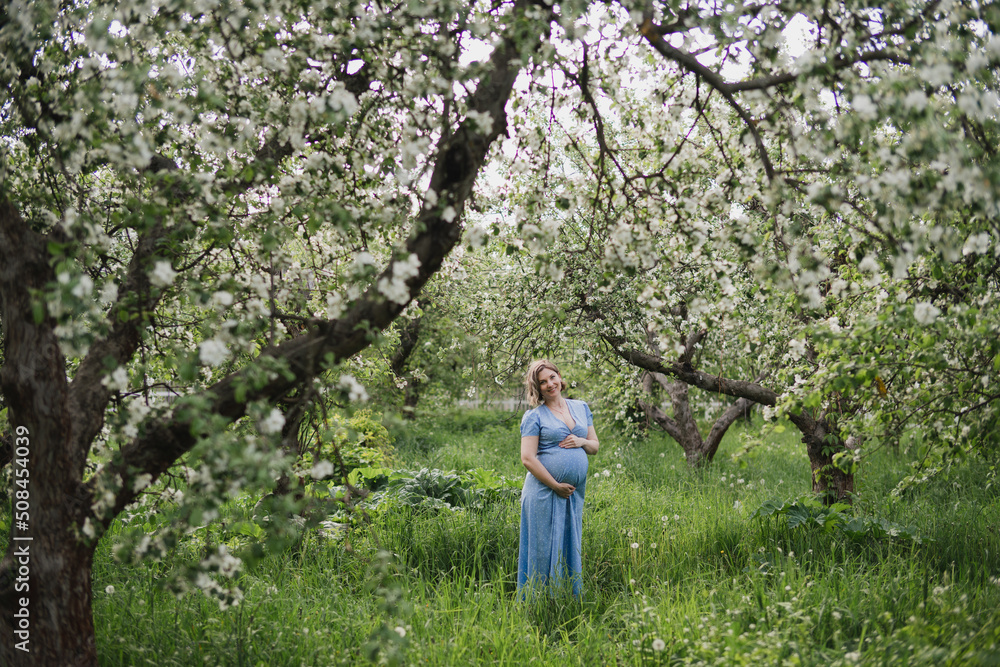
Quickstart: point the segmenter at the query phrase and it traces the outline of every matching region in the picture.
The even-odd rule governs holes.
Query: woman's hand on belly
[[[559,447],[564,448],[578,448],[582,447],[586,440],[571,433],[558,444]]]
[[[567,499],[575,492],[575,486],[568,483],[557,483],[556,486],[552,487],[553,492],[562,498]]]

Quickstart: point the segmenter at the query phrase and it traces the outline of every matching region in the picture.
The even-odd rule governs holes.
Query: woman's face
[[[561,392],[562,384],[562,380],[559,374],[551,368],[543,368],[538,374],[539,388],[543,400],[558,398]]]

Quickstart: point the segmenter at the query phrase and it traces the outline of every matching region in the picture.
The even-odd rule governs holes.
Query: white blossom
[[[230,554],[226,545],[223,544],[218,546],[216,552],[203,562],[203,565],[211,569],[230,579],[238,573],[242,565],[242,561],[237,557]]]
[[[486,135],[490,134],[492,131],[494,122],[492,115],[488,112],[479,112],[471,109],[466,115],[469,120],[476,126],[478,133]]]
[[[157,261],[152,272],[149,275],[150,282],[153,286],[163,288],[167,287],[173,283],[177,275],[169,262],[165,261]]]
[[[233,294],[227,291],[217,291],[212,296],[210,304],[213,308],[221,309],[232,305],[234,299]]]
[[[229,355],[229,351],[227,345],[223,342],[214,338],[199,343],[199,358],[202,364],[210,366],[217,366],[225,361]]]
[[[90,294],[93,288],[93,280],[87,275],[81,275],[76,285],[71,290],[72,294],[78,298],[82,298]]]
[[[330,109],[336,112],[340,112],[346,117],[352,116],[358,110],[358,104],[354,95],[342,86],[337,86],[328,98],[327,103]]]
[[[909,108],[919,112],[924,110],[928,103],[927,95],[921,90],[914,90],[909,92],[903,101],[904,105]]]
[[[864,256],[857,266],[859,270],[869,273],[876,273],[880,269],[876,258],[872,255],[869,254]]]
[[[470,248],[477,249],[484,245],[488,236],[488,229],[483,225],[476,224],[470,228],[467,233],[467,241]]]
[[[314,465],[311,471],[312,477],[316,479],[323,479],[331,475],[334,471],[334,466],[329,460],[321,460]]]
[[[116,300],[118,296],[118,288],[117,284],[108,282],[102,289],[98,299],[101,305],[108,306]]]
[[[343,390],[347,392],[351,401],[363,401],[367,400],[368,396],[364,386],[359,383],[354,377],[348,374],[344,374],[340,376],[339,387]]]
[[[280,433],[285,423],[285,417],[278,408],[273,408],[268,414],[259,424],[260,431],[265,434],[276,434]]]
[[[111,391],[125,391],[128,386],[128,373],[124,367],[118,367],[109,375],[102,380],[102,384]]]
[[[868,94],[860,94],[853,98],[852,104],[854,109],[859,116],[866,120],[872,120],[876,119],[878,115],[878,111],[877,107]]]
[[[982,255],[987,253],[989,249],[991,239],[989,233],[983,231],[982,233],[970,235],[966,241],[962,249],[963,255],[968,255],[973,253]]]
[[[935,88],[951,83],[953,80],[953,72],[951,66],[943,61],[936,64],[922,68],[920,73],[922,79]]]
[[[939,309],[929,302],[919,302],[914,308],[914,317],[921,325],[928,325],[933,323],[941,312]]]
[[[137,493],[148,487],[152,480],[152,475],[148,473],[143,473],[136,476],[133,481],[133,492]]]
[[[406,281],[418,275],[421,263],[419,258],[415,253],[411,253],[406,260],[395,261],[392,265],[392,277],[383,277],[378,281],[378,290],[389,300],[404,306],[410,299],[410,293]]]

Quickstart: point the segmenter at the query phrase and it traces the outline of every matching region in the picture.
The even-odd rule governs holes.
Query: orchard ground
[[[245,599],[227,611],[198,591],[177,596],[160,585],[172,572],[225,541],[235,553],[253,539],[232,529],[251,515],[255,498],[234,499],[219,526],[194,531],[163,561],[123,567],[112,558],[112,546],[121,526],[117,522],[97,550],[94,569],[94,608],[100,660],[103,665],[349,665],[371,660],[408,665],[578,665],[721,664],[728,665],[997,664],[1000,657],[1000,493],[993,469],[980,460],[964,460],[950,473],[894,497],[890,493],[918,452],[877,451],[858,471],[856,505],[837,520],[805,503],[764,503],[794,500],[809,489],[809,465],[795,430],[762,426],[759,418],[751,425],[736,425],[726,437],[714,464],[700,472],[687,469],[679,446],[658,433],[633,442],[601,428],[601,451],[591,461],[584,520],[585,596],[576,601],[559,597],[519,603],[515,591],[519,509],[515,493],[497,493],[472,507],[457,509],[388,503],[348,531],[310,530],[290,549],[254,561],[237,576]],[[518,415],[476,412],[423,418],[394,431],[393,469],[487,470],[516,488],[525,475],[518,461]],[[769,516],[753,516],[762,505],[776,511]]]

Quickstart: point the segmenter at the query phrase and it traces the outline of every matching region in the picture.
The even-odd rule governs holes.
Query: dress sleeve
[[[533,436],[540,436],[540,419],[536,410],[529,410],[524,413],[522,419],[520,429],[522,437]]]
[[[586,402],[583,402],[583,407],[585,412],[587,424],[588,427],[593,425],[593,416],[591,410]]]

